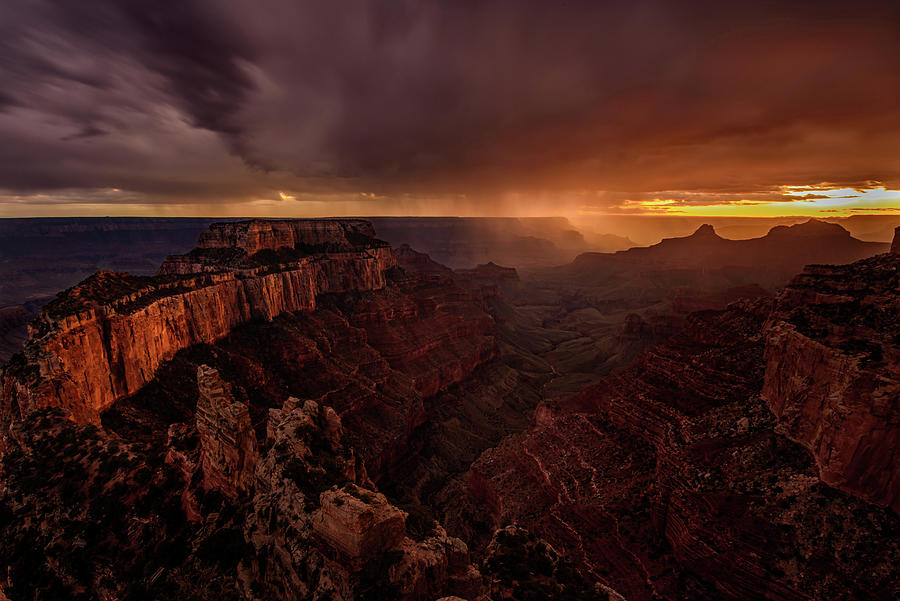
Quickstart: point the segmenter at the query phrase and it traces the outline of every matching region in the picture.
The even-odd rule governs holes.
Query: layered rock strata
[[[761,599],[798,601],[808,599],[893,599],[899,583],[894,567],[900,558],[896,537],[900,515],[879,505],[892,505],[897,452],[897,396],[892,386],[895,361],[897,266],[893,255],[884,255],[842,268],[815,268],[794,282],[778,301],[743,302],[722,311],[691,315],[683,332],[646,352],[635,365],[570,399],[540,406],[527,433],[513,436],[480,457],[470,469],[469,492],[478,510],[467,508],[453,522],[476,522],[488,515],[492,526],[515,523],[528,527],[628,599]],[[859,348],[863,324],[870,324],[865,349]],[[795,300],[804,281],[809,285],[805,302]],[[848,292],[847,305],[827,301]],[[875,273],[885,275],[883,287]]]
[[[406,514],[390,504],[383,495],[364,490],[356,486],[348,486],[341,489],[334,489],[322,493],[320,497],[321,507],[315,516],[313,522],[313,531],[326,543],[352,561],[363,561],[399,544],[405,536],[405,526]]]
[[[196,410],[196,426],[200,443],[201,454],[200,463],[203,476],[203,485],[207,490],[216,489],[233,498],[246,491],[252,484],[256,465],[260,459],[256,437],[251,424],[248,405],[235,402],[227,384],[221,378],[217,370],[204,365],[199,368],[197,377],[199,394]]]
[[[865,499],[900,511],[900,293],[900,255],[892,253],[848,265],[810,267],[794,279],[780,297],[766,333],[764,398],[778,420],[779,430],[808,449],[815,458],[822,481]]]
[[[3,374],[4,413],[24,414],[38,407],[62,406],[81,422],[97,421],[99,414],[118,400],[135,393],[152,379],[160,365],[185,347],[220,340],[240,324],[253,320],[269,320],[286,312],[315,310],[319,294],[380,290],[385,286],[384,272],[395,264],[389,247],[366,235],[371,231],[362,223],[329,221],[314,227],[306,221],[300,226],[288,221],[223,224],[205,237],[205,244],[237,244],[239,253],[285,243],[300,244],[308,231],[312,247],[343,233],[342,243],[332,242],[341,252],[304,257],[289,263],[234,270],[215,264],[175,261],[185,272],[194,273],[215,269],[214,273],[139,278],[103,271],[57,297],[30,327],[30,339],[22,356]],[[356,241],[356,251],[345,250]]]

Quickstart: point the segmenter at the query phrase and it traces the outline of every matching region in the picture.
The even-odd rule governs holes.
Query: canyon
[[[0,560],[7,568],[0,589],[9,599],[109,598],[460,599],[893,599],[898,591],[900,512],[900,409],[897,396],[899,255],[821,221],[775,229],[762,239],[726,241],[709,228],[644,249],[582,255],[566,266],[513,269],[491,261],[451,269],[417,247],[384,243],[377,220],[330,220],[240,220],[207,225],[193,250],[163,259],[155,276],[99,272],[44,304],[22,351],[3,368],[0,402]]]

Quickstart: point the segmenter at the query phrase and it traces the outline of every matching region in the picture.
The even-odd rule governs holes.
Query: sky
[[[552,215],[833,216],[900,212],[900,2],[717,1],[353,0],[179,0],[2,0],[0,14],[0,217],[67,215],[258,216],[399,215]]]

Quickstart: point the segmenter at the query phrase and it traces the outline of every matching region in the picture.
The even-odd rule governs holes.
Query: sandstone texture
[[[99,273],[64,293],[44,309],[40,317],[30,325],[30,338],[22,358],[4,374],[5,412],[26,413],[38,407],[61,406],[80,421],[97,421],[101,412],[120,399],[133,394],[152,380],[159,366],[185,347],[216,341],[226,336],[236,327],[251,320],[269,320],[286,312],[315,310],[317,297],[322,294],[377,290],[385,286],[384,271],[394,264],[389,248],[380,245],[380,254],[371,253],[363,246],[346,253],[346,238],[341,252],[301,258],[290,263],[234,270],[216,266],[216,272],[199,275],[141,278],[106,272]],[[224,223],[232,229],[260,223],[269,225],[275,222]],[[288,229],[295,244],[306,229]],[[328,237],[317,229],[313,229],[313,242]],[[244,238],[226,235],[223,240],[240,240]],[[335,235],[333,225],[324,229]]]
[[[197,375],[199,394],[196,410],[196,426],[200,444],[200,463],[203,476],[203,485],[207,490],[215,488],[231,498],[251,488],[259,455],[257,442],[250,420],[247,404],[235,402],[226,384],[215,369],[204,365],[199,368]]]
[[[405,524],[406,514],[390,504],[383,495],[366,491],[355,486],[349,486],[342,489],[336,489],[323,492],[320,497],[321,506],[313,519],[313,531],[333,548],[352,560],[364,560],[398,545],[405,536]]]

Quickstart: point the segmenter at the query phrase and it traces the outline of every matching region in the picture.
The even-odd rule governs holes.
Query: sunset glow
[[[882,186],[870,188],[830,188],[824,185],[784,186],[768,195],[772,200],[765,199],[766,194],[751,198],[737,197],[727,202],[720,202],[722,195],[710,194],[693,194],[689,202],[675,194],[671,197],[662,196],[645,200],[625,200],[615,208],[623,212],[653,215],[667,215],[769,217],[791,215],[817,217],[833,217],[860,214],[879,214],[900,212],[900,190],[889,190]],[[589,208],[583,208],[579,214],[596,214]]]
[[[236,0],[220,11],[193,0],[180,7],[129,9],[101,1],[102,23],[87,22],[92,9],[50,9],[42,3],[11,0],[3,5],[0,118],[0,216],[126,215],[263,216],[416,215],[511,216],[623,214],[763,216],[784,215],[828,216],[900,211],[900,128],[896,100],[900,95],[900,38],[896,34],[896,2],[866,5],[807,3],[584,2],[563,10],[548,4],[503,1],[477,7],[455,2],[373,5],[353,0],[348,7],[274,1],[272,10],[261,11],[255,2]]]

